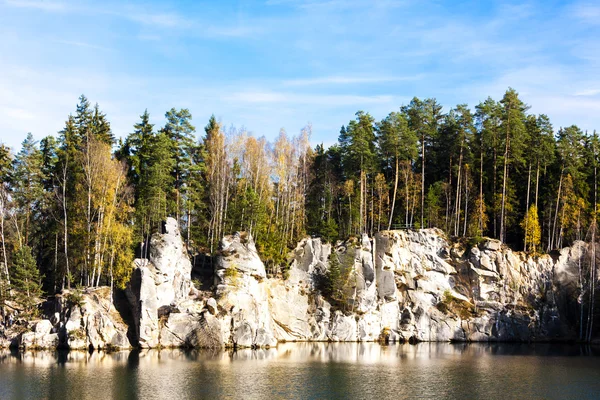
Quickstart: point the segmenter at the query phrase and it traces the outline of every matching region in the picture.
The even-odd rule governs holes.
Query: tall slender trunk
[[[457,182],[456,195],[455,206],[454,235],[458,237],[458,232],[460,224],[461,201],[460,191],[461,189],[461,171],[460,166],[458,171],[457,178]]]
[[[5,203],[4,190],[3,186],[0,190],[0,238],[2,241],[2,248],[4,263],[4,271],[6,281],[8,286],[10,286],[10,277],[8,267],[8,260],[7,256],[4,226],[5,218],[4,219],[5,211]]]
[[[445,228],[448,233],[452,224],[452,219],[450,215],[451,202],[452,184],[452,157],[449,157],[449,167],[448,172],[449,170],[448,182],[447,187],[445,191],[446,197],[446,213]]]
[[[352,233],[352,207],[351,194],[348,195],[349,203],[349,213],[348,218],[349,216],[348,225],[348,235],[349,237]]]
[[[373,196],[374,186],[372,181],[371,186],[371,198],[370,205],[371,209],[370,216],[370,232],[368,233],[372,234],[373,233],[374,223],[374,194]]]
[[[559,208],[561,193],[562,185],[562,181],[564,170],[564,165],[561,171],[559,181],[559,186],[557,194],[557,199],[556,204],[555,215],[552,227],[551,238],[550,243],[549,241],[548,251],[553,248],[554,248],[555,242],[555,235],[558,216]]]
[[[455,208],[456,208],[455,234],[455,236],[458,236],[458,233],[460,224],[461,198],[460,194],[461,184],[461,178],[463,154],[463,147],[464,141],[461,141],[459,156],[458,173],[457,177],[456,200]]]
[[[479,189],[479,231],[481,236],[483,236],[483,207],[484,203],[483,194],[483,146],[481,143],[480,160],[480,166]]]
[[[538,197],[539,181],[540,163],[539,159],[537,162],[536,181],[535,199],[535,203],[537,209],[538,207]]]
[[[54,273],[56,273],[58,266],[58,250],[59,236],[58,229],[55,233],[54,257],[53,264],[53,269]],[[56,276],[54,276],[53,283],[53,290],[56,291],[57,287]]]
[[[505,149],[504,158],[503,185],[502,190],[501,211],[500,228],[500,241],[505,243],[505,214],[506,192],[506,188],[508,177],[508,163],[510,144],[510,111],[508,114]]]
[[[398,186],[398,182],[399,162],[398,157],[396,157],[395,160],[395,171],[394,188],[393,192],[392,205],[387,229],[390,230],[392,224],[395,206],[397,191]]]
[[[176,186],[176,215],[177,225],[180,226],[180,185],[179,178],[180,180],[179,172],[177,172],[176,175],[176,182],[175,180]]]
[[[424,217],[424,198],[425,176],[425,135],[423,132],[422,137],[422,166],[421,171],[422,169],[421,186],[421,219],[420,228],[423,229]]]
[[[404,182],[405,180],[405,195],[406,193],[405,206],[406,210],[405,211],[405,226],[409,226],[410,202],[410,176],[409,174],[413,171],[410,171],[406,168],[404,178],[405,176]]]
[[[587,338],[588,342],[592,340],[594,316],[595,293],[596,279],[596,248],[595,237],[597,225],[597,167],[595,164],[594,169],[594,215],[593,220],[592,243],[592,260],[590,268],[590,295],[589,318]]]
[[[497,223],[498,218],[497,211],[497,173],[497,152],[496,147],[494,144],[493,157],[493,194],[494,222],[493,226],[494,232],[493,231],[494,237],[498,238]]]
[[[529,210],[530,185],[531,177],[531,162],[529,163],[528,180],[527,187],[526,202],[525,223],[524,247],[524,249],[525,253],[527,250],[527,242],[528,224],[529,220],[528,216]]]
[[[469,191],[469,181],[468,183],[469,176],[467,172],[468,172],[468,163],[465,167],[465,186],[464,184],[465,190],[465,202],[464,217],[463,232],[463,236],[466,236],[467,231],[468,213]]]
[[[364,172],[362,169],[362,156],[361,158],[361,162],[360,181],[360,202],[359,211],[360,215],[359,230],[360,235],[364,232],[363,217],[363,211],[364,211],[363,207],[365,206],[364,191],[364,185],[363,176]]]
[[[64,242],[65,264],[66,269],[65,274],[63,278],[63,282],[62,287],[64,290],[65,280],[66,278],[67,289],[71,289],[71,280],[69,263],[68,248],[68,223],[67,200],[66,196],[67,176],[67,172],[68,156],[63,169],[62,196],[63,210],[64,232]]]

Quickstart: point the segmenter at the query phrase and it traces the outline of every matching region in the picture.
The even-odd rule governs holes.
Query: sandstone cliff
[[[546,255],[535,257],[512,251],[495,240],[488,239],[477,245],[450,242],[438,229],[383,231],[370,238],[366,236],[331,246],[314,237],[302,240],[292,254],[288,279],[269,278],[251,237],[243,233],[223,238],[215,264],[213,290],[208,292],[196,289],[191,280],[192,266],[175,221],[169,218],[162,233],[152,236],[149,259],[135,261],[135,269],[127,291],[128,303],[117,304],[108,297],[106,288],[85,291],[75,305],[68,295],[58,296],[50,319],[32,322],[20,332],[0,332],[0,346],[10,344],[23,347],[118,348],[137,346],[146,348],[167,347],[268,347],[284,341],[527,341],[568,340],[576,339],[579,267],[586,257],[587,244],[580,242],[554,256]],[[344,277],[342,293],[335,301],[322,295],[322,283],[334,256]]]

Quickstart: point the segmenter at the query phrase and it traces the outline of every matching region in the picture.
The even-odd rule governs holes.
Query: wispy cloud
[[[358,106],[370,104],[392,103],[394,98],[392,95],[378,95],[370,96],[342,94],[338,95],[326,94],[303,94],[269,91],[240,91],[225,96],[226,100],[244,103],[254,103],[258,104],[265,103],[276,103],[322,105],[331,106],[343,106],[354,105]]]
[[[35,9],[47,11],[61,11],[67,9],[64,3],[52,1],[53,0],[4,0],[3,3],[8,6],[20,8]]]
[[[191,27],[195,24],[192,20],[187,18],[180,14],[172,12],[164,13],[157,12],[155,13],[139,13],[125,12],[117,9],[110,12],[119,16],[142,24],[167,28],[175,28],[186,29]]]
[[[597,4],[589,3],[583,3],[577,4],[572,8],[572,15],[581,20],[585,22],[596,24],[600,24],[600,6],[596,3]]]
[[[107,51],[111,50],[110,48],[90,43],[84,42],[65,40],[55,40],[56,43],[63,44],[71,46],[86,48],[94,49],[99,50],[103,50]]]
[[[5,109],[4,114],[9,117],[21,120],[33,120],[36,116],[31,112],[27,110],[22,108],[9,107]]]
[[[587,89],[575,93],[575,96],[595,96],[599,94],[600,94],[600,89]]]
[[[425,75],[421,74],[418,74],[413,76],[396,77],[390,76],[362,76],[364,77],[356,76],[332,76],[311,78],[295,79],[287,80],[283,81],[283,85],[290,86],[302,86],[325,85],[341,85],[364,84],[370,84],[391,82],[414,81],[421,79]]]

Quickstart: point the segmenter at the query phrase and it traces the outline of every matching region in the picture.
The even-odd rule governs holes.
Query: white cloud
[[[352,76],[332,76],[311,78],[286,80],[282,83],[287,86],[301,86],[324,85],[341,85],[356,84],[379,83],[409,81],[415,81],[421,79],[424,75],[419,73],[418,75],[402,77],[383,76],[379,77],[372,77],[364,76],[366,77]]]
[[[575,93],[575,96],[595,96],[599,94],[600,94],[600,89],[586,89]]]

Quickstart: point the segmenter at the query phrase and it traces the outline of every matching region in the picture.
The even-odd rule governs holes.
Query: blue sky
[[[489,95],[498,99],[509,85],[515,88],[534,113],[547,113],[556,127],[577,124],[583,129],[600,129],[600,2],[534,1],[528,2],[373,0],[288,0],[188,2],[98,2],[51,0],[0,0],[0,141],[17,148],[29,130],[38,139],[60,130],[83,92],[106,112],[116,135],[125,137],[146,107],[155,123],[162,124],[164,112],[172,107],[189,108],[199,131],[213,113],[227,126],[245,127],[254,134],[274,138],[282,127],[294,134],[309,122],[313,125],[312,143],[332,144],[336,139],[341,125],[347,123],[358,109],[368,111],[378,119],[416,97],[435,97],[447,108],[466,102],[472,107]]]

